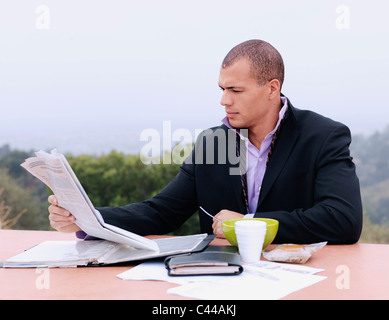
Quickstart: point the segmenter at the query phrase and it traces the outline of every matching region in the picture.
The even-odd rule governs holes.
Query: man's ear
[[[272,99],[276,97],[278,98],[280,96],[280,92],[281,88],[280,82],[278,79],[274,79],[270,81],[269,81],[268,85],[269,91],[269,99]]]

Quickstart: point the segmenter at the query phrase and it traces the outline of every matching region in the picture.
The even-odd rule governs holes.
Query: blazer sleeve
[[[109,207],[95,208],[101,212],[105,222],[122,228],[140,235],[165,234],[173,231],[177,229],[198,209],[197,198],[194,175],[194,166],[184,162],[177,176],[162,190],[152,198],[141,202],[134,203],[120,207]],[[189,157],[193,157],[193,152]]]
[[[349,129],[342,124],[330,132],[319,150],[314,168],[314,181],[312,190],[291,190],[291,196],[297,192],[312,192],[313,202],[310,208],[295,208],[291,211],[279,210],[258,213],[257,216],[271,218],[279,220],[279,231],[274,242],[281,243],[310,243],[326,241],[331,244],[350,244],[358,241],[362,230],[362,208],[359,183],[355,170],[355,166],[350,155],[349,146],[351,142],[351,135]],[[282,201],[282,195],[279,200]]]

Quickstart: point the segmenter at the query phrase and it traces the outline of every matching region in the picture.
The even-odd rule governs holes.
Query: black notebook
[[[238,275],[243,271],[243,267],[241,265],[241,258],[235,246],[210,246],[202,252],[181,255],[169,257],[165,259],[165,265],[168,270],[168,274],[172,276],[199,275]]]

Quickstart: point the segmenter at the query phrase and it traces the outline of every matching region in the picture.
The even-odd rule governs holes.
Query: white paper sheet
[[[214,278],[216,280],[221,276],[206,275],[208,276],[183,276],[185,277],[177,276],[169,276],[166,268],[164,263],[159,261],[152,261],[148,262],[145,262],[122,273],[116,276],[124,280],[150,280],[165,281],[178,284],[185,284],[193,282],[198,282],[209,281]]]
[[[203,282],[193,282],[174,288],[168,289],[167,293],[193,298],[209,300],[277,300],[291,293],[302,289],[325,279],[325,277],[314,275],[305,275],[289,273],[286,271],[281,271],[276,276],[280,279],[276,281],[262,277],[257,277],[243,272],[240,277],[222,278],[215,281]]]
[[[4,267],[22,267],[37,267],[41,266],[56,267],[75,267],[79,265],[86,265],[102,256],[120,244],[102,240],[97,240],[95,241],[46,241],[9,259],[4,262]]]
[[[187,297],[200,299],[225,300],[275,300],[323,280],[326,278],[314,274],[324,270],[302,266],[262,261],[258,264],[244,265],[244,272],[236,276],[196,276],[174,277],[169,276],[163,262],[149,262],[143,263],[118,275],[119,278],[126,280],[154,280],[167,281],[173,283],[182,285],[174,288],[168,289],[167,293],[179,295]]]

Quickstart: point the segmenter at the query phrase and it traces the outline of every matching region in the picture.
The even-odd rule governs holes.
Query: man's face
[[[257,81],[251,74],[250,63],[247,59],[241,59],[229,66],[220,70],[219,85],[223,92],[222,98],[220,103],[225,107],[226,115],[228,118],[231,125],[236,128],[247,128],[249,129],[257,125],[266,118],[266,115],[269,109],[268,106],[268,88],[267,84],[260,86]]]

